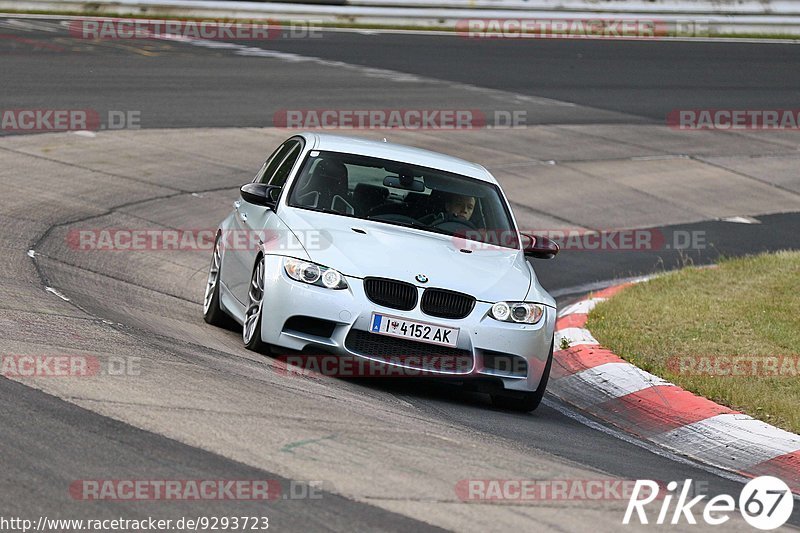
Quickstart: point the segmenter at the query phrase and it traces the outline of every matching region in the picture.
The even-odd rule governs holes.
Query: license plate
[[[370,332],[385,335],[452,347],[456,347],[459,329],[446,327],[374,313],[371,320]]]

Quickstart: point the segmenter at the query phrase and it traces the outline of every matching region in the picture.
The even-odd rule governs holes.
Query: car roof
[[[312,132],[304,132],[299,135],[305,138],[315,150],[349,153],[375,157],[395,161],[405,162],[471,177],[479,180],[497,184],[495,178],[481,165],[440,153],[395,143],[376,141],[362,138]]]

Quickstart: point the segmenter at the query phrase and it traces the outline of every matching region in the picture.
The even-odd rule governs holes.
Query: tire
[[[220,290],[221,268],[221,253],[219,249],[219,236],[217,236],[214,245],[204,298],[203,315],[204,320],[209,324],[221,327],[229,326],[232,320],[220,307],[220,298],[219,294]]]
[[[501,393],[495,393],[491,394],[492,405],[497,408],[514,411],[525,412],[531,412],[537,409],[541,402],[544,396],[549,378],[553,357],[554,340],[552,341],[547,362],[545,366],[539,385],[535,392],[517,392],[509,391]]]
[[[247,349],[264,354],[270,354],[270,346],[262,341],[261,332],[264,293],[265,261],[263,256],[259,256],[254,266],[248,293],[248,300],[242,332],[242,337],[244,345]]]

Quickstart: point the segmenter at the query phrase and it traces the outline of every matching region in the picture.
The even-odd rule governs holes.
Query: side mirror
[[[552,259],[559,253],[559,245],[554,241],[544,236],[536,236],[525,234],[521,234],[523,247],[523,252],[525,256],[527,256],[539,259]]]
[[[243,200],[251,204],[268,207],[274,210],[277,204],[277,199],[281,189],[281,186],[262,184],[264,183],[247,183],[240,188],[240,192]]]

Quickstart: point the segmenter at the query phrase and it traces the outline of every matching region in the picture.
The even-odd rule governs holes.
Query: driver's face
[[[445,207],[447,212],[455,216],[469,220],[473,213],[476,203],[475,198],[467,196],[455,195],[446,202]]]

